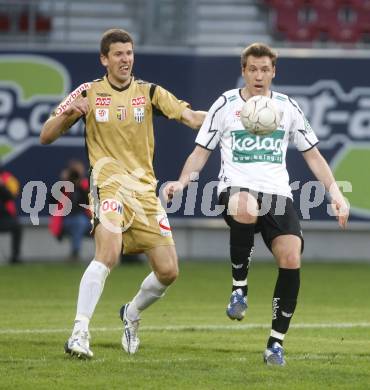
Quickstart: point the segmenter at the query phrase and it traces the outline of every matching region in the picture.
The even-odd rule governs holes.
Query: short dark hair
[[[110,44],[118,42],[127,43],[131,43],[133,46],[133,40],[131,36],[127,31],[120,29],[112,29],[105,31],[101,39],[100,46],[100,53],[105,56],[107,56],[110,48]]]
[[[244,49],[241,54],[241,65],[243,69],[244,69],[247,63],[247,60],[248,56],[260,57],[264,57],[266,56],[270,58],[273,66],[277,65],[276,64],[277,58],[277,53],[271,49],[268,45],[261,43],[253,43]]]

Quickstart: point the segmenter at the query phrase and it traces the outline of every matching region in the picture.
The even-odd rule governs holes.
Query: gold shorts
[[[93,214],[93,219],[94,225],[92,230],[94,231],[96,226],[101,223],[109,230],[116,233],[122,231],[123,243],[123,253],[127,254],[132,253],[141,253],[153,248],[160,246],[174,245],[171,229],[168,220],[167,215],[154,191],[148,192],[143,195],[132,192],[124,194],[113,186],[106,186],[101,188],[94,187],[90,193],[90,203]]]

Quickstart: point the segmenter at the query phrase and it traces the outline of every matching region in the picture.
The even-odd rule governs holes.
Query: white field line
[[[250,323],[252,324],[236,325],[184,325],[162,326],[141,326],[139,331],[160,332],[193,331],[238,331],[252,329],[268,329],[272,326],[269,324],[264,324]],[[290,328],[297,329],[333,329],[356,328],[370,328],[370,322],[360,322],[356,323],[308,323],[294,324],[290,325]],[[70,328],[30,329],[0,329],[0,335],[23,334],[42,334],[65,333],[69,333],[71,329]],[[122,331],[122,327],[100,327],[89,329],[93,332],[111,332]]]
[[[122,362],[126,364],[137,365],[148,364],[146,363],[155,364],[157,363],[162,364],[187,363],[204,361],[204,357],[189,357],[173,358],[175,357],[159,359],[151,358],[147,358],[131,359],[127,354],[125,358],[118,358],[118,362]],[[296,356],[289,354],[289,360],[326,361],[330,361],[344,359],[358,359],[358,355],[342,355],[336,354],[335,356],[330,354],[307,354]],[[21,358],[14,358],[10,357],[8,358],[0,358],[0,363],[10,363],[43,364],[41,363],[49,364],[50,361],[54,361],[54,358],[49,358],[43,357],[39,359]],[[248,362],[254,360],[247,357],[235,357],[229,356],[227,359],[228,362]],[[108,362],[111,360],[103,358],[93,358],[92,360],[88,360],[89,364],[93,365]],[[207,357],[207,363],[216,363],[223,362],[225,358],[211,358]]]

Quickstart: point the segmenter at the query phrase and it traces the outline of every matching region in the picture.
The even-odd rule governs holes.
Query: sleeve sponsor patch
[[[81,95],[83,91],[90,89],[91,85],[91,83],[86,83],[82,84],[68,95],[59,105],[54,112],[56,117],[60,115],[67,110],[70,105],[74,100]]]

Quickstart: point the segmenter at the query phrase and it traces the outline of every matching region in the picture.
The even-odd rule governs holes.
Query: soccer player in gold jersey
[[[177,256],[167,217],[156,194],[156,180],[152,164],[154,148],[153,113],[158,112],[170,119],[175,119],[195,129],[200,128],[206,112],[191,110],[186,102],[180,100],[160,86],[136,79],[132,74],[134,59],[133,39],[125,30],[113,29],[105,32],[101,38],[100,59],[107,72],[104,78],[82,84],[63,100],[43,126],[40,138],[41,144],[50,144],[63,134],[79,119],[84,119],[86,126],[86,145],[91,168],[90,191],[90,205],[94,217],[93,230],[96,246],[95,257],[84,272],[80,284],[75,322],[71,336],[65,345],[65,352],[85,358],[94,356],[90,348],[89,323],[102,292],[106,278],[113,267],[117,264],[121,251],[125,253],[136,253],[145,252],[153,271],[144,279],[136,296],[128,303],[122,306],[120,313],[124,326],[122,340],[123,349],[130,354],[136,353],[139,345],[138,329],[141,312],[163,296],[167,288],[178,277],[178,265]]]

